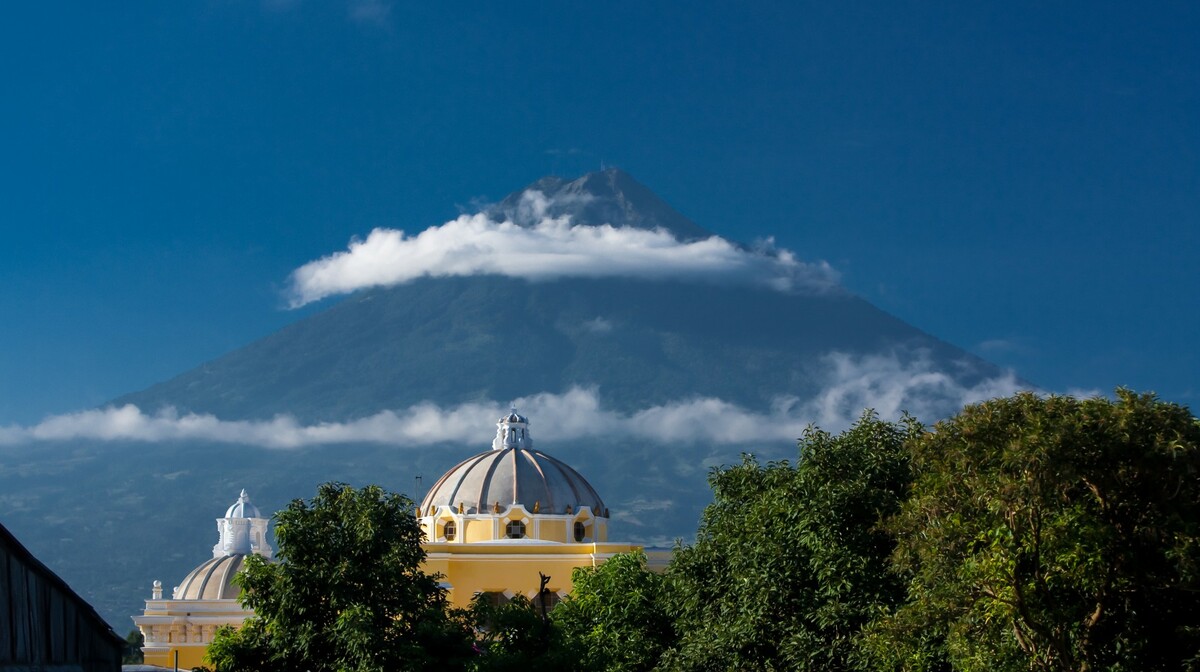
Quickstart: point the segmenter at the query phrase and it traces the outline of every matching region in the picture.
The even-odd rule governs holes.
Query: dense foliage
[[[470,611],[476,628],[478,655],[472,663],[472,670],[478,672],[553,672],[584,669],[578,649],[564,640],[561,632],[532,601],[521,594],[502,604],[492,604],[483,594],[476,596]]]
[[[371,486],[358,490],[344,484],[323,484],[311,502],[296,500],[276,516],[275,532],[279,561],[272,564],[251,555],[239,577],[242,588],[240,603],[256,612],[239,630],[222,630],[207,652],[218,672],[237,672],[268,669],[381,671],[463,669],[472,655],[469,623],[448,608],[444,592],[435,578],[422,572],[421,528],[412,514],[414,506],[410,499]]]
[[[908,603],[879,624],[873,636],[881,667],[912,669],[1001,670],[1195,670],[1200,649],[1200,426],[1185,408],[1119,390],[1115,401],[1021,394],[972,406],[910,445],[918,477],[912,495],[892,527],[901,541],[896,563],[910,578]]]
[[[473,669],[482,672],[558,672],[566,669],[581,672],[635,672],[653,670],[663,650],[675,641],[673,622],[665,608],[664,577],[647,569],[645,555],[640,552],[616,554],[598,567],[580,567],[573,571],[573,593],[545,616],[533,602],[519,595],[503,604],[494,604],[480,594],[473,603],[471,613],[478,628],[480,656],[475,660]]]
[[[643,552],[617,554],[598,567],[579,567],[573,573],[573,593],[552,612],[553,624],[561,630],[563,639],[580,655],[579,669],[619,672],[639,672],[653,669],[663,651],[675,643],[677,638],[674,623],[666,608],[666,586],[664,576],[648,570]]]
[[[715,502],[705,511],[695,545],[679,548],[669,570],[671,604],[682,640],[663,659],[663,668],[681,670],[864,670],[856,654],[858,632],[866,623],[903,597],[903,585],[887,569],[895,541],[878,526],[883,517],[897,511],[911,479],[904,442],[920,429],[915,422],[886,423],[868,413],[846,432],[837,436],[811,428],[800,441],[801,458],[795,467],[784,461],[762,466],[747,456],[741,465],[714,471],[710,477]]]

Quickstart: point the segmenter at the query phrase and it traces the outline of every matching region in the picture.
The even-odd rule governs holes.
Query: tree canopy
[[[906,669],[1007,670],[1195,670],[1200,638],[1200,424],[1182,407],[1119,389],[1116,400],[1018,394],[969,407],[910,445],[917,478],[912,495],[891,527],[901,541],[895,562],[909,580],[907,602],[877,627],[872,636],[881,667]]]
[[[920,430],[916,422],[887,423],[868,413],[846,432],[837,436],[811,427],[800,441],[800,458],[795,467],[784,461],[763,466],[747,456],[740,465],[714,470],[709,478],[715,501],[705,510],[695,544],[678,548],[668,571],[671,604],[680,641],[663,659],[664,668],[681,670],[864,669],[856,654],[858,631],[885,608],[903,597],[902,583],[887,571],[895,541],[878,526],[882,518],[898,510],[911,478],[903,442]]]
[[[271,563],[250,555],[239,578],[242,588],[240,602],[256,612],[239,630],[224,629],[209,648],[209,657],[219,672],[237,672],[266,669],[384,671],[464,668],[471,654],[471,631],[465,619],[451,610],[436,577],[422,573],[421,529],[413,514],[413,501],[371,485],[358,490],[345,484],[323,484],[311,502],[297,499],[276,516],[275,533],[279,562]]]
[[[663,651],[677,640],[674,623],[666,608],[666,589],[664,577],[648,569],[645,554],[640,551],[615,555],[597,567],[579,567],[573,571],[573,589],[571,595],[556,607],[552,614],[552,620],[567,645],[578,653],[581,662],[578,669],[612,672],[639,672],[653,669]]]

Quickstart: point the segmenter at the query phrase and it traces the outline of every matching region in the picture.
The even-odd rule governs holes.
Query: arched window
[[[556,592],[549,590],[542,594],[536,595],[531,602],[535,609],[540,611],[542,604],[542,599],[544,594],[545,600],[545,604],[547,612],[553,610],[555,606],[562,602],[562,597]]]
[[[482,599],[484,603],[494,608],[498,608],[507,604],[511,599],[503,593],[498,591],[487,591],[478,594]]]
[[[443,537],[448,541],[454,540],[456,535],[456,523],[452,520],[445,522],[443,529]]]
[[[506,528],[506,537],[512,539],[517,539],[525,537],[526,531],[525,525],[522,521],[516,520],[512,520],[507,523]]]
[[[481,592],[476,594],[475,599],[481,602],[485,608],[483,611],[484,621],[481,625],[484,631],[493,631],[496,625],[494,618],[497,610],[510,602],[510,598],[502,592],[496,591]]]
[[[576,542],[582,542],[586,536],[586,527],[582,521],[576,521],[574,524],[574,538]]]

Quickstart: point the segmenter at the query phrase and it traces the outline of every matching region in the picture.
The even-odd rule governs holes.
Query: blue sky
[[[1196,406],[1200,285],[1200,5],[1185,3],[1140,7],[1093,3],[812,4],[792,3],[571,3],[408,6],[396,2],[230,1],[182,3],[24,3],[7,11],[0,33],[5,89],[0,104],[0,425],[93,406],[193,367],[320,308],[285,309],[289,272],[383,226],[418,231],[550,173],[572,176],[608,164],[622,167],[698,223],[733,240],[770,237],[807,260],[828,260],[851,290],[926,331],[1006,366],[1048,390],[1109,389],[1121,384]]]

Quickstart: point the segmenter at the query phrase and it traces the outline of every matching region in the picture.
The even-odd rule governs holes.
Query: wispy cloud
[[[835,431],[849,426],[865,408],[874,408],[883,418],[896,419],[906,410],[929,422],[952,414],[965,404],[1013,393],[1021,387],[1012,373],[966,386],[936,368],[925,352],[859,357],[836,353],[827,356],[822,391],[810,398],[778,397],[769,408],[755,411],[721,399],[706,397],[678,400],[627,413],[604,408],[596,388],[574,387],[562,393],[545,392],[512,400],[535,422],[536,438],[550,442],[613,436],[662,444],[701,443],[732,445],[794,441],[810,422]],[[280,449],[359,442],[418,447],[443,442],[485,444],[491,435],[493,418],[508,405],[497,402],[474,402],[445,408],[427,402],[399,411],[386,411],[354,421],[305,425],[286,415],[258,421],[228,421],[206,414],[181,414],[169,409],[151,415],[132,405],[54,416],[32,426],[0,427],[0,445],[85,439],[156,442],[194,440],[252,445]]]
[[[539,281],[565,277],[630,277],[654,279],[684,278],[708,282],[737,282],[766,285],[781,290],[825,291],[836,286],[838,276],[828,264],[800,262],[791,251],[769,249],[748,250],[716,236],[703,240],[682,242],[664,230],[572,225],[568,217],[553,218],[545,215],[550,202],[539,192],[526,192],[520,204],[520,223],[495,221],[486,214],[464,215],[411,237],[401,230],[376,228],[363,240],[351,240],[348,249],[305,264],[291,273],[288,299],[293,308],[327,297],[369,287],[399,285],[418,278],[493,274]]]
[[[353,21],[364,24],[369,24],[384,27],[389,25],[392,7],[391,1],[383,0],[350,0],[348,10],[348,17]]]
[[[393,4],[392,0],[346,0],[346,17],[349,21],[363,25],[389,29]],[[288,13],[299,9],[303,3],[299,0],[259,0],[264,11],[275,14]]]
[[[598,334],[611,332],[614,326],[611,320],[599,316],[593,319],[585,321],[582,326],[585,331]]]
[[[826,384],[821,392],[804,404],[804,413],[823,428],[840,430],[848,426],[859,416],[864,408],[873,408],[882,418],[895,420],[906,411],[923,421],[930,422],[948,417],[965,405],[1012,394],[1026,388],[1010,370],[997,377],[983,379],[972,385],[964,385],[948,372],[938,368],[925,350],[913,352],[896,351],[892,353],[855,357],[842,353],[833,353],[825,358],[830,368]]]

